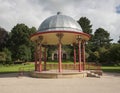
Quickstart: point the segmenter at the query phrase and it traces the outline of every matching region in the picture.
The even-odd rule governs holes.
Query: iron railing
[[[77,64],[72,64],[72,63],[64,63],[62,64],[62,71],[68,70],[67,71],[79,71],[79,64],[78,63]],[[55,71],[58,72],[58,64],[57,63],[48,63],[48,64],[46,64],[46,67],[44,67],[44,64],[42,64],[42,69],[43,71],[48,71],[49,70],[49,71]],[[101,70],[101,65],[100,64],[96,64],[96,63],[87,63],[85,64],[85,70]],[[30,67],[21,67],[19,68],[19,75],[22,76],[24,74],[25,71],[32,71],[33,69],[31,69],[31,66]],[[83,64],[81,64],[81,68],[83,70]],[[39,65],[38,65],[39,66]],[[46,69],[45,69],[46,68]]]
[[[79,64],[78,63],[76,64],[72,64],[68,63],[70,64],[64,63],[62,65],[62,69],[65,70],[79,70]],[[85,70],[101,70],[101,65],[100,64],[92,63],[86,63],[85,66]],[[49,70],[57,70],[58,68],[58,64],[50,63],[48,64],[46,64],[46,69]],[[81,68],[83,71],[83,64],[81,64]],[[42,69],[44,69],[44,65],[43,64]]]

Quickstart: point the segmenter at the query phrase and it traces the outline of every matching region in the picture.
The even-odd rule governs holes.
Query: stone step
[[[87,75],[87,77],[93,77],[100,78],[100,75],[90,72],[88,72]]]

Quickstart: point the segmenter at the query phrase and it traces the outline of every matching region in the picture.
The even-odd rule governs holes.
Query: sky
[[[18,23],[23,23],[30,27],[34,26],[35,27],[38,29],[38,28],[43,21],[48,17],[51,16],[56,15],[58,11],[62,12],[62,14],[70,16],[76,20],[76,21],[80,19],[80,17],[86,17],[91,21],[93,32],[100,27],[103,28],[110,33],[110,38],[115,40],[112,42],[117,42],[119,38],[120,34],[120,0],[0,0],[0,26],[10,32],[13,27]]]

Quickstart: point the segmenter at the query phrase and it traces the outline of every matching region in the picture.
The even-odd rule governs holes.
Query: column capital
[[[82,43],[85,43],[86,41],[87,40],[82,40]]]
[[[61,42],[61,40],[64,35],[63,33],[57,33],[56,35],[58,38],[59,42]]]
[[[76,38],[78,41],[82,41],[82,38],[79,34]]]
[[[43,40],[43,36],[39,36],[37,40],[39,44],[40,45],[41,45]]]

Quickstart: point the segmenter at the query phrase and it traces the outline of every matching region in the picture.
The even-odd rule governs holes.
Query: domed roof
[[[61,31],[59,30],[66,31],[70,31],[81,32],[82,30],[80,26],[77,22],[75,22],[77,21],[72,18],[68,16],[64,15],[63,15],[59,12],[58,11],[57,15],[52,16],[47,18],[47,19],[43,21],[41,25],[39,26],[38,31],[39,32],[54,31]]]
[[[90,37],[91,36],[83,32],[82,31],[80,25],[72,18],[68,16],[60,14],[60,12],[58,12],[57,15],[56,15],[49,17],[45,20],[44,20],[38,29],[38,31],[32,35],[31,36],[31,40],[35,42],[40,42],[44,45],[54,45],[58,44],[59,39],[58,36],[61,35],[62,35],[61,38],[62,38],[61,43],[63,44],[67,44],[65,45],[70,44],[76,43],[78,42],[77,38],[79,37],[83,40],[88,41]],[[40,41],[40,37],[41,39],[43,41]]]

